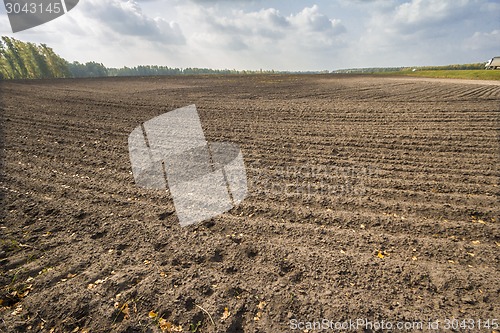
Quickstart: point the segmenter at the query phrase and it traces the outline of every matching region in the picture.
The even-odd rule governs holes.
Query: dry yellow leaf
[[[128,303],[126,303],[122,306],[121,311],[124,315],[124,319],[129,319],[130,310],[129,309]]]
[[[158,324],[160,328],[162,331],[166,331],[171,332],[172,325],[171,323],[166,321],[165,319],[161,318],[160,318],[158,322]]]
[[[267,303],[265,301],[261,301],[258,305],[257,308],[261,310],[262,310],[266,307]]]
[[[25,288],[23,292],[19,292],[17,291],[13,292],[13,296],[17,296],[19,298],[25,298],[29,293],[32,289],[32,284],[31,284]]]
[[[158,314],[153,311],[150,311],[148,315],[150,319],[151,318],[153,319],[156,318],[157,318]]]
[[[378,251],[377,257],[383,259],[385,257],[383,253],[380,251]]]
[[[231,314],[228,309],[227,306],[224,310],[223,314],[221,318],[221,320],[225,320],[225,319],[229,318],[229,317]]]
[[[23,310],[21,305],[18,305],[15,310],[11,313],[14,316],[16,316],[20,314]]]

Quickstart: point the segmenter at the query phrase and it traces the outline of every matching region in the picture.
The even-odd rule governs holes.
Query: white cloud
[[[321,13],[317,5],[313,5],[312,7],[308,8],[304,8],[299,14],[293,15],[288,18],[289,21],[300,30],[310,31],[330,34],[333,35],[337,35],[346,32],[346,29],[339,19],[331,19],[327,16]]]
[[[309,70],[327,68],[414,65],[429,65],[464,62],[474,62],[500,54],[498,35],[500,28],[500,3],[496,0],[340,0],[333,2],[329,0],[152,0],[85,0],[66,15],[39,27],[16,34],[9,33],[7,16],[0,6],[0,33],[31,42],[46,43],[68,60],[103,62],[107,66],[133,66],[141,64],[155,64],[179,67],[212,67],[216,68]]]
[[[436,29],[442,30],[452,26],[458,23],[464,24],[464,22],[470,15],[478,12],[479,8],[477,0],[412,0],[397,7],[394,14],[392,22],[394,28],[403,33],[411,34],[420,31],[427,31],[436,33]]]
[[[26,41],[41,43],[46,43],[67,60],[84,62],[91,61],[101,62],[110,67],[133,66],[141,64],[169,64],[175,61],[175,54],[170,58],[164,56],[174,54],[175,49],[185,44],[185,38],[180,26],[176,21],[168,21],[160,17],[152,17],[143,12],[138,2],[133,0],[87,0],[81,2],[72,10],[65,15],[38,27],[15,34],[9,33],[1,33]]]
[[[394,5],[392,8],[382,7],[375,11],[365,25],[365,31],[359,38],[350,45],[350,51],[358,66],[365,59],[370,59],[371,63],[380,66],[430,65],[479,61],[483,57],[477,56],[479,48],[474,52],[467,52],[472,50],[464,48],[464,41],[471,35],[471,31],[482,29],[492,24],[498,27],[499,23],[494,19],[499,17],[498,11],[485,11],[484,7],[490,2],[483,0],[409,0]]]
[[[141,8],[137,2],[132,0],[127,1],[117,0],[100,1],[98,0],[89,0],[81,3],[81,10],[87,15],[86,20],[91,20],[114,33],[123,36],[137,36],[162,43],[169,44],[181,44],[185,42],[180,26],[175,22],[169,22],[159,17],[155,18],[149,17],[142,12]]]
[[[469,38],[465,39],[463,45],[465,49],[470,50],[488,50],[484,53],[490,52],[489,55],[485,54],[485,58],[496,56],[500,54],[500,29],[489,32],[476,32],[471,36]]]
[[[296,50],[300,45],[317,48],[325,48],[331,46],[346,30],[343,24],[338,20],[329,18],[325,15],[320,13],[318,5],[303,9],[298,13],[287,16],[282,15],[279,10],[272,8],[263,9],[259,11],[251,12],[236,10],[225,16],[215,15],[213,9],[203,9],[198,12],[197,19],[203,23],[206,29],[201,33],[195,33],[194,37],[197,42],[208,44],[213,43],[214,47],[221,47],[225,42],[229,50],[239,50],[249,47],[258,50],[264,47],[282,50],[286,47]]]
[[[216,6],[204,6],[187,3],[179,5],[178,12],[185,13],[181,21],[192,29],[184,29],[187,41],[186,50],[190,50],[188,55],[200,61],[206,61],[210,66],[214,66],[214,59],[218,60],[217,68],[240,68],[255,69],[262,68],[285,69],[295,69],[299,66],[303,68],[314,69],[331,57],[331,50],[333,46],[340,46],[346,29],[340,21],[321,13],[319,6],[306,7],[286,15],[276,8],[263,8],[259,10],[250,10],[246,8],[232,8]]]

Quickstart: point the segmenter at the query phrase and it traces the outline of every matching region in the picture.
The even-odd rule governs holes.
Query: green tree
[[[71,75],[69,71],[67,61],[58,56],[52,49],[45,44],[41,44],[38,49],[45,59],[52,78],[59,78],[70,77]]]
[[[23,79],[46,78],[52,78],[69,77],[70,75],[67,62],[56,54],[52,49],[43,44],[39,46],[32,43],[26,43],[3,35],[0,42],[0,76],[4,79]]]
[[[19,78],[21,79],[28,78],[28,72],[25,65],[23,60],[20,54],[19,46],[21,45],[18,41],[12,38],[6,37],[8,36],[3,36],[2,39],[6,47],[6,58],[8,58],[12,67],[14,74],[14,78]]]

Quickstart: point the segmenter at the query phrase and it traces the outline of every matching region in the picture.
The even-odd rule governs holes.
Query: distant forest
[[[410,71],[414,70],[423,71],[448,70],[472,70],[485,69],[486,62],[481,63],[465,64],[457,64],[441,66],[428,66],[406,67],[384,67],[366,68],[362,68],[342,69],[333,71],[333,73],[351,73],[355,74],[370,73],[385,73],[389,72]]]
[[[98,63],[93,61],[85,63],[73,62],[71,63],[57,55],[51,48],[44,44],[37,45],[33,43],[24,42],[6,36],[2,36],[0,42],[0,79],[33,79],[56,78],[77,78],[96,77],[119,76],[150,76],[173,75],[208,74],[241,74],[264,73],[275,73],[275,71],[245,71],[231,70],[227,69],[223,70],[204,68],[173,68],[165,66],[144,66],[116,68],[107,68],[102,63]]]
[[[150,76],[173,75],[208,74],[248,74],[271,73],[293,73],[291,72],[260,71],[222,70],[203,68],[173,68],[165,66],[144,66],[116,68],[107,68],[102,63],[90,62],[84,63],[74,62],[70,63],[55,53],[51,48],[44,44],[39,45],[32,43],[20,41],[3,35],[0,40],[0,79],[33,79],[56,78],[75,78],[121,76]],[[398,68],[369,68],[337,70],[333,73],[371,73],[409,70],[413,68],[396,67]],[[446,70],[469,69],[484,69],[484,63],[430,67],[416,67],[420,70]],[[295,73],[329,73],[329,71],[316,72],[292,72]]]

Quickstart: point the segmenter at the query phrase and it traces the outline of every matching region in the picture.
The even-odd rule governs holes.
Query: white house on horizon
[[[496,56],[498,57],[494,57],[487,62],[485,66],[486,69],[500,69],[500,56]]]

